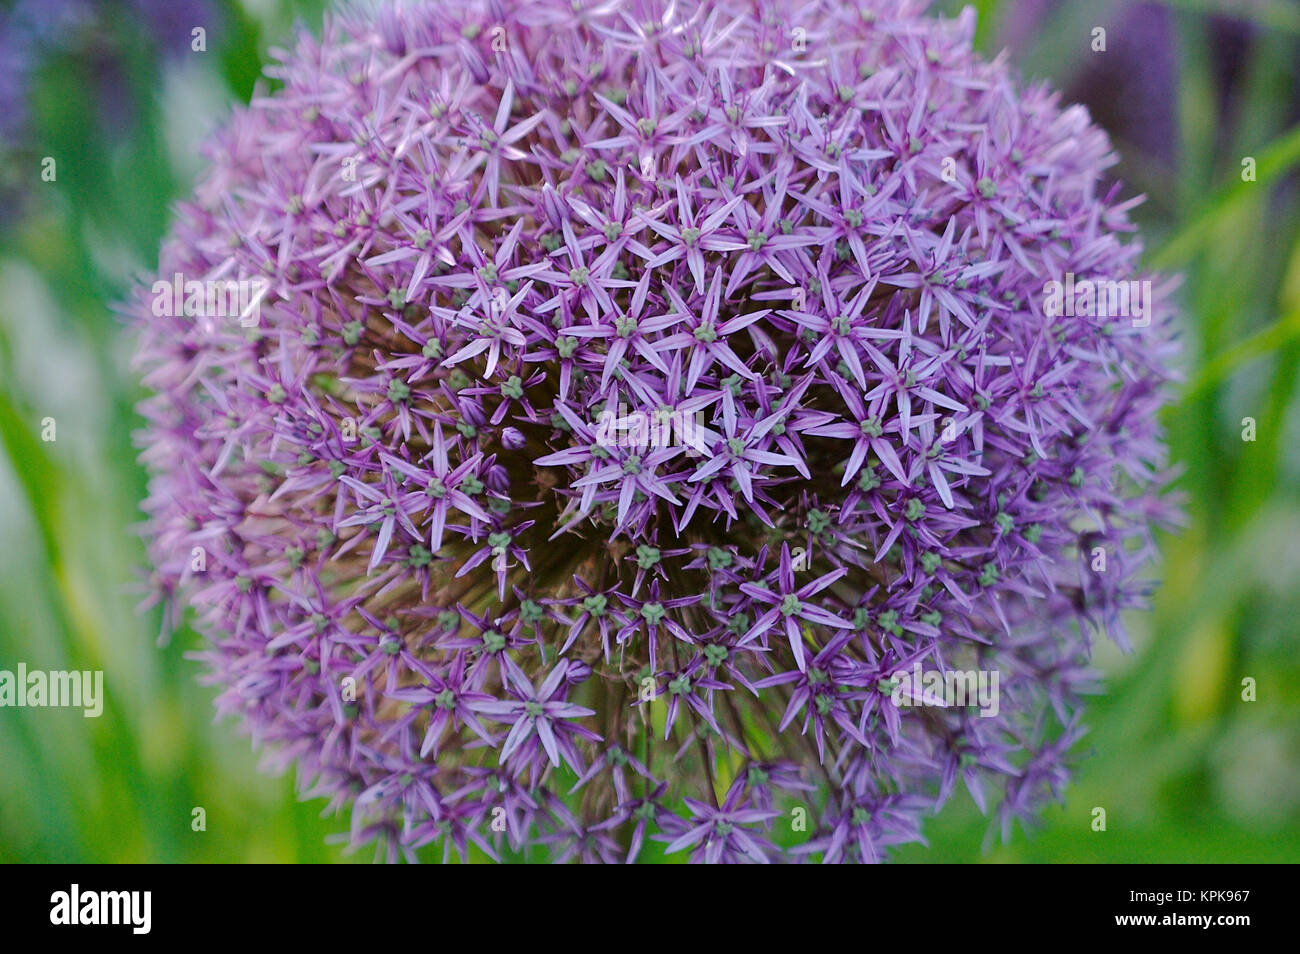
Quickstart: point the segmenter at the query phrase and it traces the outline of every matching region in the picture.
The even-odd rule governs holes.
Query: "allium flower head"
[[[1166,284],[1147,285],[1139,321],[1087,303],[1052,306],[1049,282],[1138,280],[1127,203],[1101,184],[1113,154],[1086,114],[972,54],[972,18],[943,22],[900,0],[605,0],[440,2],[347,9],[276,57],[277,88],[237,111],[209,147],[211,167],[162,250],[159,284],[136,304],[146,382],[150,533],[158,589],[175,611],[192,607],[219,704],[302,778],[303,792],[352,809],[352,838],[395,858],[436,842],[446,855],[546,847],[559,859],[626,860],[654,844],[700,861],[879,860],[950,796],[958,779],[1006,829],[1063,787],[1094,633],[1123,639],[1118,613],[1139,601],[1166,474],[1157,424],[1170,354]],[[197,294],[172,315],[156,296],[182,280],[265,282],[262,297],[224,318]],[[959,705],[906,682],[915,672],[996,674],[997,700]]]

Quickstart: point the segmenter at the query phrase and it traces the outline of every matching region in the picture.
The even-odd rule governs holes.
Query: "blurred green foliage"
[[[123,15],[100,18],[90,32],[44,51],[27,78],[25,129],[0,146],[0,626],[0,668],[103,669],[108,702],[101,718],[86,719],[79,710],[0,709],[0,861],[344,861],[327,836],[346,829],[346,818],[319,818],[320,803],[298,803],[290,778],[264,775],[235,725],[212,723],[212,691],[195,683],[197,636],[185,628],[168,645],[157,645],[159,612],[136,612],[144,556],[134,529],[145,485],[131,437],[140,390],[129,368],[130,343],[112,309],[136,275],[154,266],[170,203],[192,182],[204,127],[219,121],[229,101],[248,99],[271,45],[284,39],[294,18],[317,24],[322,0],[195,1],[203,20],[160,25]],[[1300,861],[1300,395],[1296,394],[1300,353],[1300,79],[1296,74],[1300,21],[1290,3],[1253,3],[1248,27],[1216,16],[1220,3],[1171,0],[1141,8],[1173,25],[1172,159],[1153,159],[1112,128],[1127,189],[1150,197],[1138,213],[1151,266],[1185,273],[1184,390],[1165,418],[1189,512],[1185,532],[1166,538],[1154,613],[1133,616],[1134,653],[1096,647],[1108,691],[1090,706],[1077,778],[1037,831],[1003,841],[964,793],[926,826],[930,844],[899,850],[901,861]],[[1013,45],[1022,72],[1066,89],[1099,64],[1088,37],[1098,23],[1121,41],[1132,4],[978,1],[980,47],[992,55],[1028,7],[1037,10],[1034,28]],[[1122,57],[1102,62],[1103,96],[1138,96]],[[189,29],[207,28],[207,52],[189,50]],[[1258,702],[1241,701],[1244,677],[1256,679]],[[1241,181],[1242,158],[1256,158],[1256,182]],[[56,157],[57,180],[41,181],[44,156]],[[1094,807],[1107,810],[1107,832],[1091,830]],[[193,808],[206,809],[207,831],[191,831]],[[56,420],[57,441],[40,440],[46,417]],[[1256,441],[1241,440],[1245,417],[1256,421]]]

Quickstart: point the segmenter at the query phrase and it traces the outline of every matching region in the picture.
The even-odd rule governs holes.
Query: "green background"
[[[1132,617],[1133,654],[1097,647],[1108,691],[1091,703],[1075,782],[1032,834],[1017,830],[1006,845],[963,792],[925,827],[930,845],[902,847],[900,861],[1300,861],[1300,392],[1300,188],[1300,5],[1255,2],[1247,24],[1215,15],[1229,5],[1200,0],[1159,4],[1010,2],[978,2],[980,48],[991,55],[1007,46],[1024,76],[1078,91],[1115,138],[1126,193],[1149,196],[1137,211],[1151,267],[1184,272],[1184,385],[1165,417],[1189,513],[1186,531],[1165,539],[1154,612]],[[321,802],[298,803],[290,777],[265,775],[234,723],[213,724],[212,690],[196,685],[197,664],[185,658],[200,642],[188,629],[160,648],[158,611],[137,612],[145,554],[135,531],[145,484],[132,439],[140,390],[130,371],[130,342],[112,309],[134,277],[154,267],[170,204],[194,179],[199,141],[232,100],[248,100],[270,46],[285,39],[294,17],[318,25],[318,1],[177,2],[200,19],[131,17],[127,3],[42,45],[25,76],[23,128],[0,140],[0,669],[102,669],[108,704],[99,720],[68,709],[0,709],[0,861],[338,861],[345,855],[328,837],[347,828],[346,818],[319,818]],[[1173,56],[1168,94],[1154,102],[1140,60],[1155,53],[1124,39],[1142,16],[1164,17]],[[1115,106],[1142,102],[1167,124],[1128,117]],[[189,29],[207,28],[207,52],[189,50]],[[1108,52],[1091,51],[1091,30],[1108,28]],[[44,156],[56,157],[57,181],[40,179]],[[1172,139],[1157,150],[1141,143],[1165,127]],[[1256,159],[1257,181],[1242,182],[1242,158]],[[190,830],[194,807],[206,810],[207,831]],[[41,441],[41,421],[57,421],[57,440]],[[1091,830],[1096,806],[1107,810],[1107,831]],[[1257,682],[1257,702],[1240,698],[1246,676]],[[1256,441],[1242,440],[1244,417],[1256,420]]]

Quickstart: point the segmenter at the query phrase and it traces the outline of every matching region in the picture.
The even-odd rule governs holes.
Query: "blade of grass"
[[[1158,270],[1169,270],[1185,264],[1214,238],[1224,222],[1245,203],[1260,199],[1260,190],[1300,164],[1300,125],[1273,142],[1256,156],[1256,182],[1238,181],[1222,189],[1205,204],[1203,210],[1166,242],[1164,246],[1149,257],[1148,264]]]

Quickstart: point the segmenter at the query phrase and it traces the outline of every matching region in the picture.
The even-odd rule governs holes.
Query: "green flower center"
[[[511,375],[506,381],[500,385],[500,390],[503,396],[509,399],[518,400],[523,397],[523,388],[521,378],[517,375]]]

